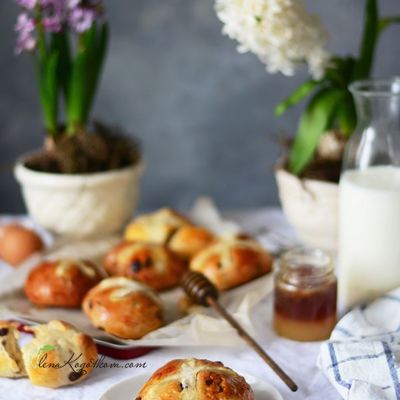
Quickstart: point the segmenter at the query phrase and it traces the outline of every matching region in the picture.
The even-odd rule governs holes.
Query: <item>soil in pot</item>
[[[305,179],[311,179],[325,181],[335,183],[339,183],[340,176],[341,172],[341,167],[342,163],[341,160],[331,160],[316,158],[310,163],[300,176],[300,178]]]
[[[99,122],[94,122],[92,131],[81,131],[70,137],[67,133],[61,134],[56,138],[47,138],[44,149],[28,157],[25,162],[25,166],[30,169],[42,172],[66,174],[81,174],[101,172],[123,168],[131,165],[135,165],[140,159],[140,149],[137,140],[124,134],[118,128],[111,128]]]
[[[342,164],[342,160],[346,143],[347,141],[341,133],[335,131],[331,131],[325,133],[321,138],[320,142],[314,157],[304,170],[299,176],[300,179],[307,179],[324,181],[338,184],[340,179]],[[287,151],[291,147],[293,140],[286,140],[283,144]],[[289,170],[287,161],[281,166],[288,171]]]

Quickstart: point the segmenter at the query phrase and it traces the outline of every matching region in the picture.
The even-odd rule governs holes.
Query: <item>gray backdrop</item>
[[[147,209],[168,204],[183,208],[189,207],[197,196],[206,194],[214,197],[220,206],[227,208],[251,207],[277,204],[278,200],[272,169],[280,150],[277,139],[279,132],[293,133],[300,109],[294,110],[281,119],[276,119],[273,114],[274,105],[307,76],[304,71],[291,79],[278,75],[268,75],[254,55],[238,55],[234,43],[220,34],[221,25],[213,12],[213,0],[107,0],[112,28],[112,42],[100,91],[94,113],[109,122],[119,124],[139,137],[142,143],[147,164],[142,187],[141,208]],[[34,72],[29,56],[14,57],[13,50],[15,37],[13,31],[17,10],[13,0],[0,0],[0,61],[1,81],[0,104],[0,213],[24,211],[19,189],[12,176],[12,164],[17,156],[41,145],[43,139]],[[330,49],[343,54],[357,50],[362,22],[363,0],[321,0],[308,2],[310,8],[320,15],[331,34]],[[394,27],[387,32],[380,42],[374,75],[385,76],[400,74],[399,46],[400,40],[400,28]],[[381,0],[382,11],[400,14],[399,0]]]

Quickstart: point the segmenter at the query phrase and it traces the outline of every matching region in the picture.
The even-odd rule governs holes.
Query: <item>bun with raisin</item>
[[[83,310],[92,322],[94,326],[120,338],[127,339],[138,339],[163,325],[163,312],[161,303],[156,293],[149,287],[142,283],[124,277],[106,278],[88,292],[83,302]]]
[[[187,399],[200,400],[254,400],[254,395],[252,390],[243,377],[239,375],[231,369],[226,367],[220,362],[214,362],[206,360],[190,359],[179,359],[171,361],[156,371],[142,388],[135,398],[135,400],[181,400]]]

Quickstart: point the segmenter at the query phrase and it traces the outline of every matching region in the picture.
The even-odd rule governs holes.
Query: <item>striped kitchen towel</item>
[[[400,287],[368,305],[356,308],[343,317],[336,326],[329,341],[322,344],[318,361],[318,365],[343,398],[349,400],[400,400]]]

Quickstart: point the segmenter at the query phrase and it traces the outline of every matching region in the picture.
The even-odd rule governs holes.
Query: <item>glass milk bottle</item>
[[[355,82],[350,88],[355,100],[358,118],[358,124],[355,132],[347,144],[339,187],[339,298],[341,309],[364,303],[400,285],[400,79],[384,81],[375,80]]]

